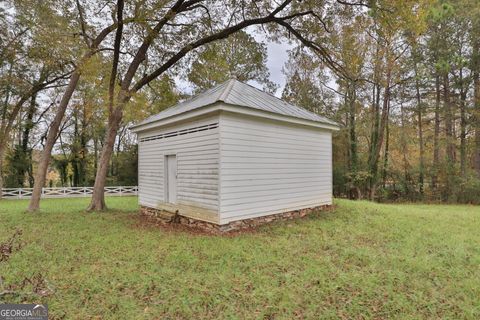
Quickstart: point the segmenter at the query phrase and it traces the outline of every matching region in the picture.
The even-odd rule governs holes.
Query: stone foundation
[[[230,223],[223,225],[219,225],[211,222],[203,221],[179,215],[178,213],[166,212],[168,211],[142,206],[141,205],[140,212],[141,214],[162,224],[179,224],[193,229],[205,231],[211,233],[218,233],[218,234],[255,228],[262,225],[276,221],[281,221],[294,219],[304,217],[312,213],[325,210],[331,208],[331,205],[323,205],[315,207],[297,210],[276,214],[253,218],[230,222]]]

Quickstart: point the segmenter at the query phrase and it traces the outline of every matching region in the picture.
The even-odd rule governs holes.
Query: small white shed
[[[139,151],[139,170],[138,174],[139,202],[143,212],[153,216],[163,212],[175,212],[178,219],[184,222],[223,229],[272,220],[277,217],[285,218],[305,214],[310,209],[332,204],[332,131],[339,128],[335,122],[301,108],[294,106],[251,86],[232,79],[147,119],[131,128],[138,135]]]

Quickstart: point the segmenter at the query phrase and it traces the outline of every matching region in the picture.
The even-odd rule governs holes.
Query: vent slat
[[[163,139],[171,137],[179,136],[192,133],[204,131],[213,129],[218,128],[218,123],[213,123],[211,124],[205,125],[186,129],[175,131],[165,133],[157,135],[146,137],[140,139],[140,142],[145,142],[155,140]]]

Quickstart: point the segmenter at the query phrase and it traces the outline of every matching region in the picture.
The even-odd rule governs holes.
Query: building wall
[[[220,223],[224,224],[232,221],[322,205],[332,204],[332,150],[331,131],[297,125],[292,125],[279,122],[224,112],[220,116]]]
[[[138,133],[139,149],[139,203],[144,206],[156,208],[170,208],[165,202],[165,191],[164,160],[166,155],[176,154],[177,160],[177,204],[174,209],[185,215],[208,221],[218,222],[219,199],[218,195],[219,155],[219,128],[194,132],[147,141],[142,140],[167,133],[175,133],[181,130],[195,128],[218,123],[220,117],[217,115],[190,121],[185,123]]]

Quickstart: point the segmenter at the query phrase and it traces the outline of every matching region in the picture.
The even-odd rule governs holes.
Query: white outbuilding
[[[309,209],[332,205],[332,132],[339,129],[335,122],[284,101],[244,83],[232,79],[134,125],[131,129],[138,135],[139,151],[139,167],[138,171],[139,203],[143,212],[152,215],[163,215],[167,212],[176,213],[177,221],[225,229],[259,222],[272,220],[277,217],[284,218],[305,214]]]

